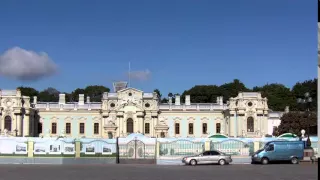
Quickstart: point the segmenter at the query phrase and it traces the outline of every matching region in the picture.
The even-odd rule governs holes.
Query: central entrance
[[[133,119],[132,118],[128,118],[127,121],[127,133],[129,134],[133,133],[134,129]]]
[[[141,134],[137,134],[133,133],[126,138],[119,138],[119,163],[122,164],[155,164],[156,162],[156,139],[150,138],[151,139],[145,137]],[[137,137],[130,138],[133,136],[139,136]]]

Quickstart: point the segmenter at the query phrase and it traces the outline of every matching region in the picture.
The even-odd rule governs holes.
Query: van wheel
[[[299,160],[295,157],[294,156],[291,160],[291,163],[294,164],[298,164],[299,162]]]
[[[190,165],[194,166],[197,165],[197,161],[193,159],[190,161]]]
[[[222,159],[220,160],[219,161],[219,165],[225,165],[226,163],[227,162],[223,159]]]
[[[268,158],[262,158],[261,163],[264,165],[268,164],[269,162]]]

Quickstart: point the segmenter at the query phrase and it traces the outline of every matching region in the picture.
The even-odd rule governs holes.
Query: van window
[[[269,151],[274,151],[274,144],[270,144],[267,148],[266,150]]]

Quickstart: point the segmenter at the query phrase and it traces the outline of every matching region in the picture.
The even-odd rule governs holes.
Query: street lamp
[[[310,147],[311,146],[310,135],[310,124],[309,120],[310,112],[310,106],[312,101],[312,97],[310,97],[310,93],[308,92],[307,91],[304,95],[304,98],[299,98],[297,99],[297,103],[300,104],[304,105],[306,109],[305,109],[307,112],[308,129],[307,147]]]

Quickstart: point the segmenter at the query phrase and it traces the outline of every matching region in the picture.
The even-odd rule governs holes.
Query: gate
[[[156,158],[155,154],[156,148],[155,143],[145,143],[142,141],[136,138],[124,144],[119,144],[119,163],[122,164],[129,164],[127,163],[134,164],[155,164],[156,162]]]
[[[248,156],[253,154],[254,152],[254,146],[253,142],[244,142],[240,140],[230,139],[232,140],[216,141],[211,141],[210,148],[212,150],[216,150],[220,151],[229,155],[243,155]]]

